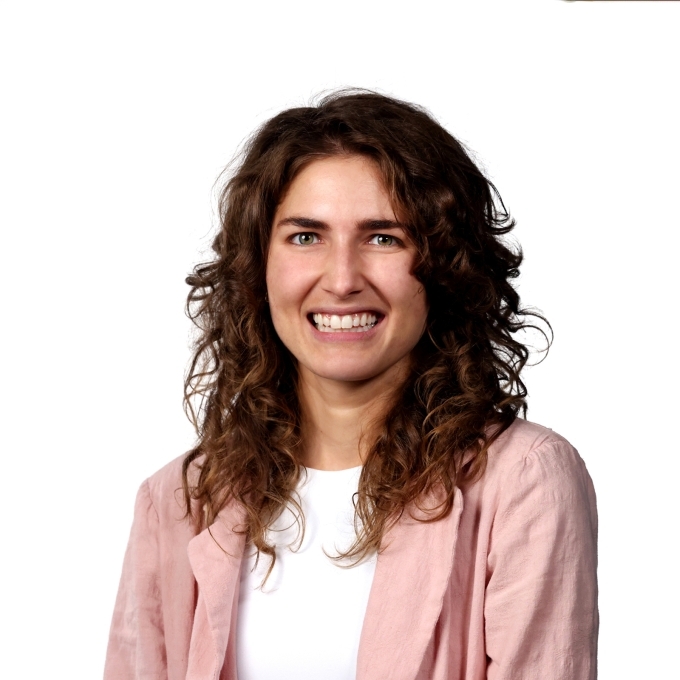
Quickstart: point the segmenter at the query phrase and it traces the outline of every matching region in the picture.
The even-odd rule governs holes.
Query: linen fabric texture
[[[546,428],[518,418],[490,448],[486,473],[477,483],[456,491],[452,513],[438,522],[417,522],[422,512],[412,507],[386,534],[378,558],[360,638],[356,680],[590,680],[596,678],[598,618],[597,599],[597,518],[594,488],[580,455],[564,438]],[[106,680],[236,680],[235,638],[241,565],[246,537],[233,529],[243,527],[244,511],[234,502],[224,508],[213,525],[196,535],[188,521],[182,519],[181,457],[146,480],[138,491],[134,519],[113,616],[104,675]]]

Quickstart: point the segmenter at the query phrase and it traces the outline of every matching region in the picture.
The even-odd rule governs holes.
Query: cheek
[[[424,330],[426,324],[429,307],[423,283],[409,274],[395,282],[393,287],[395,304],[398,305],[404,330],[409,329],[408,334],[415,333],[419,336]]]
[[[390,292],[394,303],[405,306],[413,306],[414,310],[426,305],[426,301],[423,284],[414,276],[410,273],[411,269],[411,259],[391,266],[382,267],[380,278],[383,289]]]
[[[283,257],[278,248],[272,246],[267,263],[266,274],[266,280],[268,295],[270,302],[274,300],[287,297],[287,287],[289,287],[292,273],[285,257]]]
[[[422,284],[417,280],[415,285],[411,290],[411,298],[410,307],[412,318],[412,325],[418,328],[419,333],[423,333],[425,326],[429,310],[429,306],[427,300]]]
[[[268,259],[266,277],[267,292],[271,314],[274,321],[282,319],[284,315],[299,307],[302,302],[309,287],[307,280],[308,275],[305,269],[294,262],[292,258],[280,257],[275,254]]]

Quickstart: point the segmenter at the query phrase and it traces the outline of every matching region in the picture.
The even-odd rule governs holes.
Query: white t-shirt
[[[376,563],[376,553],[352,568],[342,568],[324,554],[337,555],[337,549],[348,549],[355,537],[352,495],[357,491],[361,466],[339,471],[307,470],[307,478],[303,475],[297,489],[306,522],[304,540],[297,551],[291,551],[290,546],[297,547],[298,526],[290,509],[286,509],[275,523],[270,538],[277,545],[277,561],[263,590],[260,586],[271,559],[263,554],[255,570],[254,549],[248,544],[242,567],[236,637],[236,660],[239,680],[355,680],[359,640]]]

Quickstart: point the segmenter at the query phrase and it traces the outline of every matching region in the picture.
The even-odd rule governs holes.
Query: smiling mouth
[[[381,321],[384,316],[374,312],[362,312],[364,313],[341,315],[333,315],[317,313],[308,315],[308,319],[317,330],[321,332],[336,333],[358,333],[368,331]]]

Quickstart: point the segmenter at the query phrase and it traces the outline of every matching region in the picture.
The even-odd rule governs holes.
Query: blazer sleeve
[[[159,577],[159,518],[151,498],[148,480],[139,489],[136,500],[133,524],[124,560],[122,575],[115,605],[108,646],[104,675],[105,680],[161,680],[167,678],[167,671]]]
[[[550,680],[594,680],[597,674],[596,662],[598,625],[597,592],[597,519],[594,489],[586,468],[578,454],[566,441],[550,441],[539,446],[518,463],[503,482],[491,535],[487,563],[487,584],[485,596],[485,628],[487,659],[487,679],[492,680],[527,680],[531,678]]]

